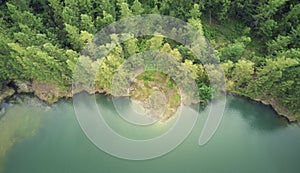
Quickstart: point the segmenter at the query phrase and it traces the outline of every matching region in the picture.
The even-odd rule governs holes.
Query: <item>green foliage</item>
[[[163,37],[161,36],[153,36],[151,39],[147,40],[146,44],[148,49],[152,50],[156,50],[160,48],[162,46],[163,42]]]
[[[169,88],[173,88],[174,86],[173,82],[170,80],[168,80],[167,84]]]
[[[71,45],[74,50],[79,51],[82,49],[83,45],[82,41],[80,39],[80,34],[79,29],[75,26],[70,25],[66,23],[65,25],[65,29],[67,33],[68,39],[68,41]]]
[[[268,51],[272,54],[278,52],[276,51],[281,51],[287,48],[287,47],[291,42],[291,38],[290,36],[286,36],[278,35],[276,39],[271,41],[267,43],[268,47]]]
[[[122,18],[120,19],[129,17],[133,16],[133,12],[129,9],[129,5],[127,3],[123,2],[119,3],[118,4],[118,5],[120,9],[120,18]]]
[[[115,51],[115,52],[110,54],[103,59],[104,60],[93,62],[96,63],[95,66],[99,66],[94,68],[98,69],[98,71],[96,71],[95,81],[95,87],[100,90],[104,90],[110,93],[111,91],[111,86],[113,78],[113,77],[119,66],[123,63],[124,59],[120,55],[121,52],[119,51]],[[118,82],[122,83],[125,81],[119,81]]]
[[[133,5],[132,4],[131,9],[133,13],[133,15],[138,15],[143,13],[144,11],[144,10],[141,3],[137,0],[134,0]]]
[[[87,14],[81,14],[81,30],[83,30],[93,34],[96,33],[96,29],[93,22],[92,17]]]
[[[265,99],[269,99],[271,98],[277,100],[283,105],[290,109],[290,111],[294,113],[299,111],[299,101],[295,98],[299,98],[299,90],[297,90],[299,87],[299,61],[294,59],[286,58],[278,58],[274,60],[267,58],[266,65],[257,69],[256,78],[254,82],[250,82],[246,92],[256,98]]]
[[[110,14],[105,11],[104,10],[102,14],[103,16],[104,17],[98,16],[97,17],[95,23],[96,27],[98,30],[103,27],[115,21],[115,18]]]
[[[180,62],[188,71],[183,71],[171,69],[173,74],[178,74],[177,78],[184,77],[189,74],[197,82],[199,94],[202,101],[210,99],[216,91],[210,83],[222,83],[222,73],[216,69],[214,64],[200,64],[207,59],[196,60],[190,49],[171,40],[158,35],[135,38],[132,34],[122,35],[109,35],[113,42],[122,41],[103,60],[94,60],[87,56],[82,56],[78,59],[83,47],[91,40],[96,32],[117,20],[141,14],[152,13],[170,15],[186,21],[198,29],[199,33],[207,38],[216,49],[212,52],[219,56],[226,77],[227,89],[253,98],[274,100],[295,114],[299,114],[299,98],[300,24],[300,2],[292,0],[264,0],[260,1],[250,0],[217,0],[201,1],[189,0],[185,1],[165,0],[148,1],[130,0],[65,0],[29,1],[5,0],[0,5],[0,81],[4,83],[11,80],[51,82],[65,88],[70,87],[73,73],[77,62],[86,70],[74,77],[88,80],[87,76],[96,73],[95,83],[97,89],[109,92],[113,76],[118,68],[126,59],[137,53],[148,50],[158,50],[164,52],[173,58],[167,59],[162,56],[155,57],[160,64]],[[189,39],[194,39],[183,29],[178,29],[173,28],[170,32],[173,36],[184,35]],[[108,49],[115,44],[99,45],[100,52]],[[182,81],[187,88],[192,86],[191,81]],[[84,81],[80,86],[89,85],[92,81]],[[167,86],[173,88],[173,83],[168,80]],[[145,75],[145,81],[152,80]],[[203,39],[201,45],[208,43]],[[124,80],[127,74],[121,74]],[[125,81],[120,79],[120,84]]]
[[[139,48],[137,44],[138,40],[137,38],[134,38],[130,39],[124,42],[124,51],[126,51],[125,53],[125,57],[129,57],[133,55],[139,51]]]
[[[250,82],[254,73],[254,63],[250,61],[246,60],[239,60],[235,65],[235,67],[232,73],[232,78],[234,82],[235,82],[237,86],[241,86],[243,87],[249,83],[247,82]]]
[[[265,3],[263,3],[260,5],[259,5],[257,9],[258,11],[256,15],[254,15],[254,19],[258,22],[259,31],[267,37],[272,37],[273,33],[273,30],[277,29],[278,25],[278,23],[273,19],[270,17],[273,15],[278,11],[279,7],[285,4],[287,0],[270,0]]]
[[[234,62],[236,62],[240,59],[243,54],[245,47],[246,46],[242,43],[239,42],[235,43],[228,45],[229,46],[221,49],[221,55],[220,59],[221,61],[230,60]]]
[[[22,11],[18,10],[18,9],[15,5],[8,3],[6,3],[7,7],[9,11],[10,18],[14,23],[18,24],[22,24],[27,26],[32,29],[40,31],[43,31],[44,29],[42,21],[42,19],[36,16],[32,13],[28,11]]]
[[[67,6],[65,6],[62,13],[62,17],[65,24],[66,23],[72,25],[77,26],[79,22],[79,15],[78,11]]]
[[[199,19],[201,15],[200,8],[201,7],[197,4],[194,4],[193,8],[190,10],[188,16],[195,19]]]
[[[63,25],[62,18],[63,8],[62,4],[60,0],[48,0],[49,2],[49,6],[51,7],[52,15],[54,19],[54,22],[56,25],[61,27]]]
[[[158,72],[155,70],[148,70],[146,71],[137,77],[137,79],[145,81],[154,81],[157,79],[152,76],[155,72]]]
[[[212,97],[212,92],[213,94],[212,89],[211,87],[206,85],[202,83],[198,83],[198,92],[200,99],[202,102],[206,102],[206,101],[211,99]]]
[[[77,63],[77,68],[80,69],[78,72],[74,73],[73,78],[76,83],[75,83],[77,88],[80,89],[87,89],[92,88],[94,80],[93,79],[91,76],[94,76],[96,73],[96,67],[94,66],[92,66],[98,62],[94,62],[88,57],[84,56],[80,56]],[[72,65],[70,61],[68,65]]]

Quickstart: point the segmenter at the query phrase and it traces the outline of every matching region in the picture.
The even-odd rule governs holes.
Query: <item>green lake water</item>
[[[170,173],[181,173],[185,172],[194,173],[254,173],[300,173],[300,124],[288,124],[285,119],[278,117],[271,108],[239,97],[228,96],[224,116],[219,128],[211,140],[204,146],[198,146],[198,139],[209,111],[205,109],[200,112],[198,121],[193,130],[186,140],[174,150],[167,154],[157,158],[143,161],[135,161],[120,159],[110,155],[98,149],[94,144],[90,142],[81,129],[77,121],[73,106],[71,101],[61,101],[48,108],[42,105],[36,106],[30,102],[34,98],[27,98],[26,102],[7,105],[7,113],[0,121],[0,147],[3,159],[0,158],[0,172],[7,173]],[[115,131],[125,136],[138,139],[154,137],[165,132],[172,125],[172,120],[163,125],[155,125],[144,131],[141,126],[135,126],[124,122],[116,113],[110,97],[97,96],[97,101],[106,111],[105,119]]]

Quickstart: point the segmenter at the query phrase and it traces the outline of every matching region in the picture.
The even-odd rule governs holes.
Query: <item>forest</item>
[[[280,114],[286,116],[290,121],[300,120],[300,2],[296,0],[203,0],[91,0],[0,0],[0,88],[2,92],[12,87],[17,93],[30,92],[45,100],[55,101],[59,98],[68,96],[72,89],[72,81],[75,64],[78,62],[81,51],[99,30],[118,20],[142,14],[158,14],[172,16],[187,22],[196,27],[199,31],[211,44],[214,52],[223,67],[226,78],[226,91],[271,105]],[[133,38],[119,45],[100,62],[98,61],[93,62],[89,59],[79,59],[90,69],[79,78],[95,73],[93,66],[97,65],[101,66],[96,76],[95,83],[97,91],[105,91],[109,93],[113,75],[120,64],[129,57],[134,54],[148,50],[160,50],[168,53],[178,58],[181,63],[188,68],[197,84],[201,102],[205,103],[214,97],[218,91],[210,83],[202,63],[196,59],[189,49],[169,39],[156,36]],[[111,35],[112,39],[118,39],[121,35]]]

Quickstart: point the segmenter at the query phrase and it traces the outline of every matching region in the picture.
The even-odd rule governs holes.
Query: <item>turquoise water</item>
[[[179,173],[186,172],[197,173],[201,172],[208,173],[214,173],[218,172],[227,173],[246,173],[250,172],[275,173],[279,172],[290,173],[296,173],[300,172],[299,168],[300,156],[300,126],[297,124],[288,124],[284,119],[277,116],[275,112],[268,107],[239,97],[228,96],[225,113],[221,124],[213,138],[204,146],[198,146],[198,139],[205,120],[208,114],[208,110],[201,110],[198,121],[192,132],[186,140],[174,150],[167,154],[161,157],[149,160],[141,161],[133,161],[116,158],[100,150],[88,140],[78,124],[71,101],[61,101],[51,107],[51,109],[43,111],[32,111],[33,114],[39,114],[42,118],[41,123],[34,135],[28,136],[17,141],[8,151],[2,165],[4,173],[111,173],[133,173],[137,172],[150,173]],[[124,123],[114,110],[111,98],[103,96],[97,96],[97,102],[109,110],[105,116],[106,120],[114,130],[123,135],[133,138],[146,138],[156,136],[166,131],[172,123],[172,120],[164,125],[155,126],[150,130],[143,130],[139,127]],[[21,114],[35,108],[22,106]],[[7,117],[13,111],[14,107],[8,108]]]

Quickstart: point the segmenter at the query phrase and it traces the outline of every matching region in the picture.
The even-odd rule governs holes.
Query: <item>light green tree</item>
[[[247,85],[251,80],[253,78],[254,70],[254,63],[248,60],[245,60],[241,59],[243,60],[237,60],[239,61],[235,64],[235,68],[233,70],[232,74],[232,78],[236,85],[236,86],[241,87],[245,87],[242,85]]]
[[[143,13],[144,11],[144,10],[141,3],[137,0],[136,0],[133,2],[133,6],[132,4],[131,9],[134,15],[138,15]]]
[[[93,34],[96,33],[96,29],[93,22],[92,17],[87,14],[81,14],[81,26],[80,24],[81,29]]]
[[[66,23],[65,26],[65,30],[67,31],[68,41],[72,46],[73,49],[77,51],[80,51],[83,45],[82,41],[80,39],[80,34],[79,30],[76,26],[72,26],[72,25]]]
[[[194,4],[193,8],[189,11],[188,16],[195,19],[199,19],[201,15],[200,8],[199,4]]]
[[[156,50],[160,48],[161,48],[161,47],[163,43],[163,37],[161,36],[153,36],[152,38],[146,41],[147,48],[151,50]]]
[[[131,10],[129,9],[129,5],[126,3],[124,2],[119,4],[120,12],[120,18],[122,18],[120,19],[129,17],[133,16],[133,14]]]

